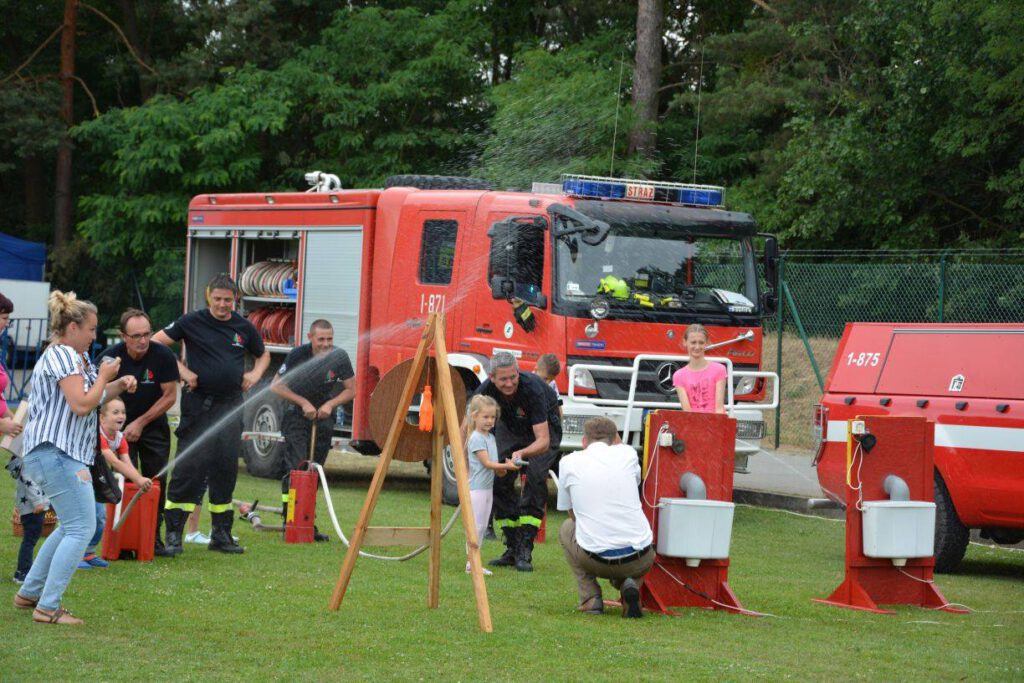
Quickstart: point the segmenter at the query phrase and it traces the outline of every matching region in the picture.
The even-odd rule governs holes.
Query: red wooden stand
[[[693,413],[660,409],[649,414],[641,505],[653,531],[656,545],[658,536],[658,499],[686,497],[679,484],[682,474],[692,472],[704,480],[708,500],[732,501],[736,422],[725,415]],[[755,614],[744,609],[728,584],[729,559],[702,559],[698,567],[688,567],[684,559],[656,555],[654,566],[644,578],[641,590],[641,603],[644,608],[672,615],[671,607],[696,607],[708,609],[722,609],[748,614]],[[658,446],[658,435],[664,424],[682,445],[682,451],[677,454],[673,448]]]
[[[866,416],[857,418],[865,422],[867,432],[876,438],[876,443],[869,453],[856,453],[857,441],[850,442],[853,456],[850,479],[852,486],[846,486],[846,526],[845,579],[828,598],[813,600],[823,604],[884,614],[895,613],[879,608],[879,604],[906,604],[959,613],[968,611],[951,607],[933,580],[934,558],[909,558],[903,567],[895,567],[889,558],[868,558],[863,552],[863,518],[857,504],[863,501],[890,500],[883,488],[885,477],[891,474],[902,478],[909,487],[911,500],[933,501],[933,459],[934,425],[924,418]],[[861,494],[856,488],[859,481]]]
[[[121,551],[134,551],[136,561],[153,561],[156,535],[156,519],[159,506],[160,486],[159,481],[153,481],[151,489],[141,496],[119,531],[113,531],[115,506],[111,504],[106,505],[107,516],[102,539],[102,555],[104,559],[111,561],[120,559]],[[126,482],[122,498],[122,510],[138,491],[138,487],[130,482]]]

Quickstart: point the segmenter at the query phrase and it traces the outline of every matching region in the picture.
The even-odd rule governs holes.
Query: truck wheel
[[[243,454],[248,472],[254,476],[273,479],[279,477],[284,446],[283,442],[266,439],[254,438],[243,442]],[[280,432],[284,405],[282,400],[270,391],[265,391],[260,398],[246,405],[244,415],[244,430],[254,432]],[[266,384],[262,384],[253,391],[258,394],[266,388]]]
[[[964,556],[969,540],[969,529],[963,525],[956,511],[947,488],[939,472],[935,470],[934,477],[934,494],[936,506],[935,539],[935,572],[949,573],[955,570]]]
[[[396,175],[385,178],[384,188],[399,187],[411,187],[419,189],[458,189],[481,190],[493,190],[494,186],[489,182],[482,179],[466,177],[427,175]]]
[[[459,499],[454,467],[452,459],[451,446],[446,446],[442,458],[442,497],[444,505],[459,506]]]

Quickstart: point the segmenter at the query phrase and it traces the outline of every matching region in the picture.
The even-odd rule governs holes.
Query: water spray
[[[210,436],[214,434],[226,423],[236,417],[239,411],[243,410],[250,402],[260,399],[268,392],[272,391],[272,384],[268,383],[262,389],[250,394],[235,408],[230,411],[205,432],[197,437],[195,441],[166,464],[152,478],[157,479],[170,472],[178,464],[192,455]],[[113,531],[118,531],[142,494],[141,489],[125,507],[123,513],[112,528]],[[307,368],[308,363],[291,369],[281,376],[282,380]],[[325,359],[342,350],[334,349],[326,355]]]

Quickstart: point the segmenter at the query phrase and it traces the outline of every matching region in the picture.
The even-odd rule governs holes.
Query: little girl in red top
[[[100,450],[112,469],[134,483],[145,493],[152,487],[152,480],[141,475],[130,460],[128,443],[121,430],[126,420],[126,412],[124,403],[120,398],[114,397],[105,401],[100,408],[99,419],[99,432]],[[96,530],[78,567],[83,569],[108,567],[108,563],[94,552],[101,538],[106,519],[106,508],[104,503],[96,502],[97,521]]]
[[[684,342],[689,358],[688,364],[674,373],[672,379],[684,411],[693,412],[724,413],[725,382],[727,377],[727,370],[722,364],[709,361],[705,356],[705,348],[708,342],[708,332],[701,324],[690,324],[684,335]]]

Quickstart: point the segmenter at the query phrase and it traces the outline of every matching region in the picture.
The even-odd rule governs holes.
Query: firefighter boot
[[[489,566],[500,567],[507,567],[516,565],[516,551],[518,544],[519,532],[519,528],[507,526],[502,529],[504,537],[504,541],[506,548],[503,554],[498,558],[494,559],[489,562]]]
[[[515,561],[515,566],[518,571],[525,572],[533,572],[532,557],[532,552],[535,538],[538,532],[538,527],[530,525],[524,525],[519,528],[519,541],[516,548]]]
[[[182,537],[188,514],[185,510],[175,509],[166,510],[164,516],[166,530],[164,546],[162,556],[173,557],[183,552]]]
[[[244,552],[244,549],[234,541],[231,533],[233,518],[232,512],[229,509],[227,512],[211,513],[212,523],[212,529],[208,549],[229,554],[240,554]]]

